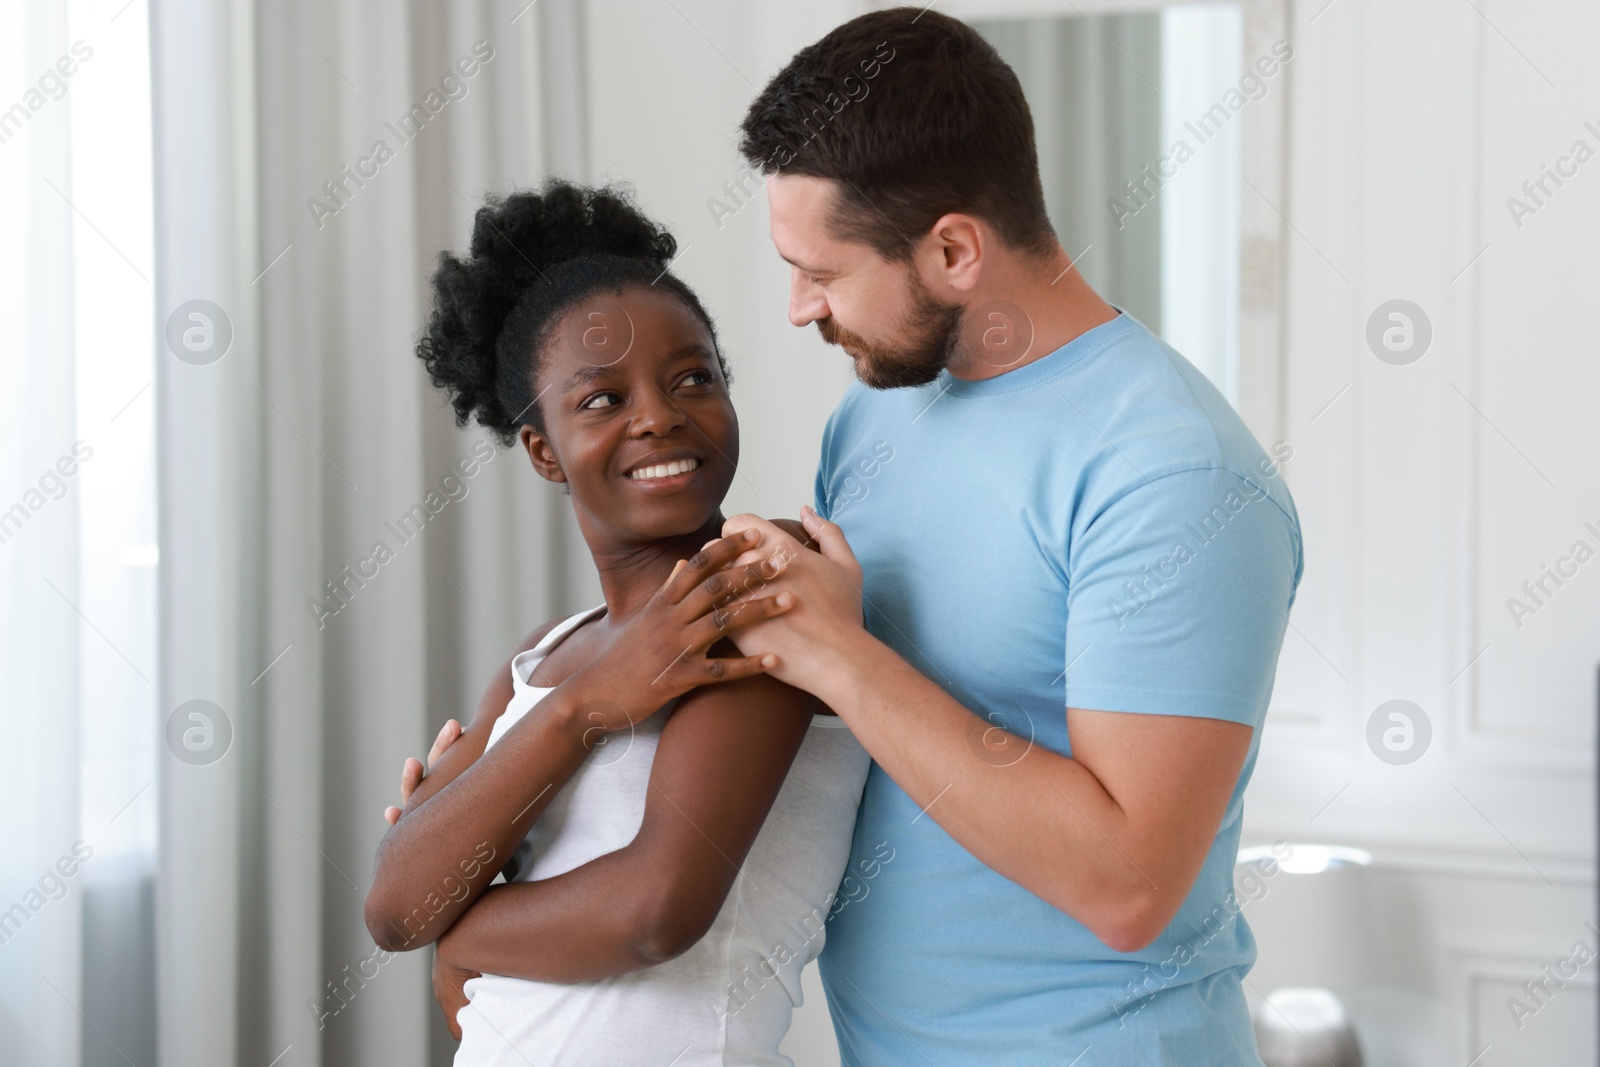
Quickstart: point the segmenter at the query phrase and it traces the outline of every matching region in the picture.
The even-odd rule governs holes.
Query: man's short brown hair
[[[936,219],[949,212],[964,212],[990,223],[1008,245],[1028,253],[1044,255],[1056,246],[1042,191],[1031,113],[1016,75],[987,41],[966,23],[932,11],[903,7],[866,14],[845,23],[801,51],[767,85],[752,104],[742,124],[741,154],[762,173],[804,175],[837,180],[842,194],[829,228],[841,239],[864,241],[888,259],[907,261],[913,253],[912,243],[928,233]]]

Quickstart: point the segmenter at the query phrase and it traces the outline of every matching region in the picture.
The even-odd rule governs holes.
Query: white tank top
[[[609,979],[569,986],[487,974],[465,983],[469,1003],[457,1016],[463,1034],[455,1067],[538,1067],[545,1064],[659,1067],[709,1067],[713,1065],[793,1065],[777,1050],[802,999],[801,971],[824,947],[824,926],[850,854],[856,816],[870,757],[838,717],[818,714],[814,719],[750,852],[709,932],[687,952],[665,963]],[[516,881],[547,879],[630,844],[642,824],[651,767],[670,704],[632,729],[612,734],[596,746],[528,833]],[[562,622],[535,646],[512,659],[514,695],[490,735],[491,746],[551,689],[528,684],[537,665],[571,630],[604,612],[603,605]]]

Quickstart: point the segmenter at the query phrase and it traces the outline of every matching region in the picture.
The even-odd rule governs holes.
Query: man
[[[1259,1064],[1241,985],[1255,946],[1231,891],[1242,803],[1302,562],[1298,521],[1276,458],[1267,456],[1220,394],[1180,355],[1093,292],[1073,267],[1046,219],[1030,114],[1014,74],[972,28],[932,11],[903,8],[858,17],[797,54],[754,101],[743,124],[742,153],[767,176],[772,240],[792,269],[790,318],[846,350],[859,377],[828,422],[807,529],[824,554],[805,553],[770,522],[739,515],[724,530],[762,529],[762,551],[788,561],[774,587],[796,594],[795,609],[738,637],[745,654],[776,653],[777,675],[831,705],[874,758],[854,838],[854,892],[829,921],[821,969],[846,1065],[929,1064]]]

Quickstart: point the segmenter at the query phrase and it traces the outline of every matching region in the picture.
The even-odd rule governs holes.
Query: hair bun
[[[528,392],[532,353],[541,329],[564,308],[598,286],[614,287],[623,283],[656,284],[677,294],[713,331],[710,320],[691,291],[667,272],[678,246],[671,234],[640,212],[623,186],[591,188],[552,178],[539,189],[489,197],[475,214],[468,255],[441,252],[432,281],[433,305],[425,332],[415,348],[435,386],[448,390],[458,426],[473,419],[490,430],[503,445],[511,444],[522,421],[542,425]],[[526,296],[530,301],[507,324]],[[516,355],[502,350],[503,340]]]
[[[553,178],[538,192],[519,191],[506,196],[490,196],[475,214],[470,250],[471,259],[494,265],[503,278],[521,280],[523,288],[563,261],[590,255],[607,254],[646,260],[665,266],[676,254],[676,239],[641,213],[622,187],[587,188]]]

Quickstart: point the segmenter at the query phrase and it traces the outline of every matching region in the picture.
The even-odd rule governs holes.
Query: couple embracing
[[[466,728],[448,723],[424,766],[409,760],[367,901],[367,925],[383,949],[435,944],[434,991],[460,1044],[456,1064],[778,1064],[805,965],[817,958],[845,1064],[1259,1065],[1242,988],[1255,943],[1230,900],[1242,809],[1302,558],[1298,518],[1277,469],[1215,387],[1140,323],[1100,298],[1074,269],[1046,217],[1029,110],[1015,75],[972,28],[931,11],[903,8],[858,17],[797,54],[754,101],[742,125],[742,154],[766,175],[773,245],[791,267],[790,318],[844,349],[858,378],[827,423],[812,507],[796,522],[721,513],[739,456],[739,429],[712,315],[670,268],[675,241],[619,192],[560,183],[491,200],[478,211],[468,253],[442,255],[420,356],[463,424],[473,419],[567,491],[598,571],[605,602],[534,629],[495,674]],[[629,324],[625,355],[600,358],[584,331],[620,320]],[[838,86],[884,53],[871,93],[835,110]],[[985,343],[999,319],[1028,322],[1028,348]],[[1192,523],[1220,531],[1198,544]]]

